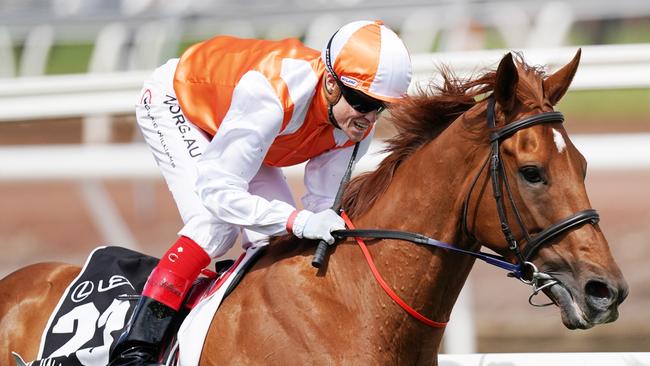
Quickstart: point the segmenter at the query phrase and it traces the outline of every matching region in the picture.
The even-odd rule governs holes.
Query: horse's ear
[[[505,113],[507,113],[513,109],[516,99],[516,87],[518,80],[518,72],[511,53],[507,53],[501,60],[497,69],[496,78],[496,83],[494,93],[497,102]]]
[[[566,92],[570,85],[577,70],[580,61],[581,53],[581,49],[579,48],[571,62],[570,62],[559,70],[545,79],[543,83],[545,94],[551,104],[552,105],[556,105]]]

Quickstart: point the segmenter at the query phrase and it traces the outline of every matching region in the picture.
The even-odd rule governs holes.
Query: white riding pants
[[[137,122],[143,134],[145,141],[151,150],[177,205],[184,225],[179,234],[190,238],[202,247],[213,258],[221,256],[231,248],[242,230],[238,227],[216,219],[206,208],[195,191],[195,183],[197,179],[196,163],[210,142],[210,136],[191,123],[183,114],[177,101],[173,86],[173,76],[179,59],[173,59],[154,71],[152,77],[145,82],[136,107]],[[295,206],[292,195],[281,169],[262,165],[256,175],[249,184],[249,193],[271,200],[280,200]],[[242,244],[245,249],[253,243],[261,243],[269,240],[265,235],[248,230],[243,230]]]

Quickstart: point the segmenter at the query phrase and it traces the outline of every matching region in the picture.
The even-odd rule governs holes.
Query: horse
[[[358,228],[377,228],[419,233],[473,253],[485,246],[521,270],[520,278],[546,294],[559,309],[564,327],[582,330],[618,319],[618,307],[628,294],[628,287],[599,226],[597,213],[591,207],[585,187],[586,160],[572,143],[562,123],[562,114],[552,110],[568,89],[579,66],[580,49],[571,61],[549,76],[542,67],[529,66],[520,54],[506,53],[496,68],[471,78],[461,79],[442,67],[443,82],[420,88],[419,92],[390,107],[389,119],[398,131],[388,142],[387,156],[375,170],[355,177],[346,187],[341,206]],[[225,301],[213,319],[202,352],[200,365],[232,364],[335,365],[435,365],[445,326],[431,327],[413,318],[385,294],[368,268],[354,238],[346,238],[331,248],[327,263],[317,271],[309,265],[315,243],[287,236],[273,239],[264,254]],[[408,305],[439,325],[448,321],[454,304],[476,258],[449,250],[409,243],[400,239],[368,239],[368,250],[387,283]],[[0,363],[10,365],[10,350],[27,357],[36,357],[40,336],[56,301],[80,268],[68,265],[48,263],[22,268],[0,282]]]

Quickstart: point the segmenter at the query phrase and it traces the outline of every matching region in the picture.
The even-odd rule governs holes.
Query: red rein
[[[424,316],[404,302],[389,286],[381,276],[377,269],[364,241],[358,237],[354,238],[362,251],[375,278],[385,292],[401,307],[412,316],[418,320],[429,326],[437,328],[444,328],[447,324],[447,322],[436,322]],[[345,212],[342,212],[341,215],[349,229],[355,229],[355,227]]]

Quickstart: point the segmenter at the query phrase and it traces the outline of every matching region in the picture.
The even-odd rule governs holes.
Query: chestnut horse
[[[389,143],[389,154],[374,172],[364,174],[349,182],[342,204],[356,226],[416,232],[473,251],[486,246],[513,263],[524,264],[528,280],[536,276],[539,286],[558,307],[565,327],[585,329],[617,319],[617,308],[627,295],[627,285],[610,252],[585,189],[586,161],[570,140],[562,124],[562,115],[552,109],[566,92],[578,67],[580,50],[571,62],[551,75],[526,64],[520,56],[505,55],[497,69],[470,80],[460,80],[443,70],[444,82],[391,107],[391,118],[399,132]],[[243,364],[308,365],[435,365],[444,328],[432,328],[414,319],[398,306],[378,286],[353,238],[332,247],[327,266],[317,273],[310,265],[314,242],[285,238],[273,241],[265,254],[221,307],[214,318],[202,352],[201,365]],[[369,249],[389,285],[411,306],[432,320],[445,322],[476,259],[449,250],[416,245],[402,240],[369,240]],[[21,269],[0,282],[0,364],[10,365],[9,351],[15,351],[28,358],[36,356],[39,339],[52,308],[79,268],[57,264],[41,264]]]

